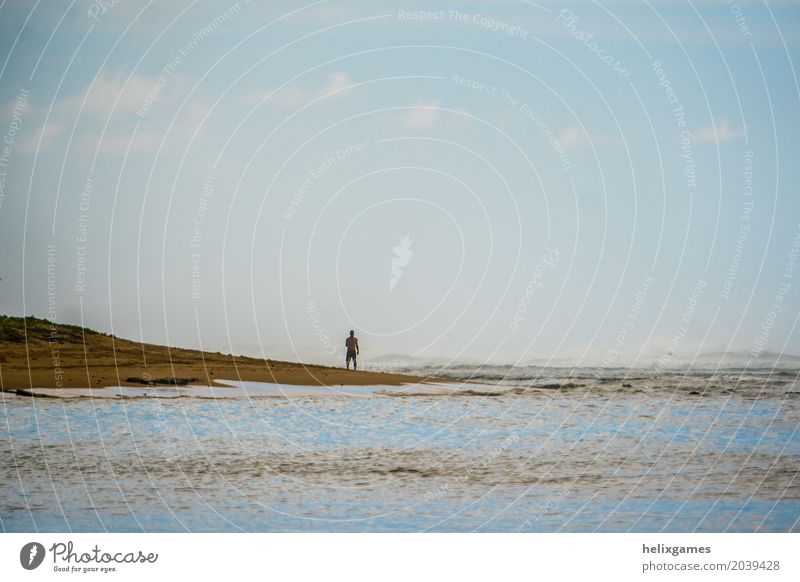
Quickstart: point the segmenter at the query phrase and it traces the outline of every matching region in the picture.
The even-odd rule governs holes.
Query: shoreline
[[[56,324],[44,319],[0,316],[0,389],[7,392],[40,388],[57,389],[87,389],[119,386],[130,387],[173,387],[184,382],[186,387],[197,386],[229,387],[217,380],[223,379],[309,386],[349,386],[396,385],[447,380],[384,372],[347,370],[343,368],[296,363],[142,343],[119,338],[77,326]]]

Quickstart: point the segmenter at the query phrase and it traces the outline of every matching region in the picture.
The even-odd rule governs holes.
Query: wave
[[[362,398],[388,397],[392,398],[467,397],[493,398],[500,397],[551,397],[557,394],[567,396],[588,393],[611,397],[641,394],[692,396],[737,396],[751,398],[800,397],[800,381],[796,371],[732,371],[672,372],[668,373],[622,370],[574,369],[557,372],[551,369],[525,367],[471,366],[462,365],[456,368],[415,368],[412,373],[427,377],[428,381],[397,386],[380,385],[366,386],[304,386],[242,381],[224,381],[222,386],[116,387],[85,389],[60,389],[38,388],[2,391],[1,399],[27,397],[74,400],[82,398],[116,400],[155,399],[273,399]]]
[[[730,366],[724,368],[718,367],[692,366],[664,368],[654,367],[613,367],[560,367],[533,365],[456,364],[437,364],[408,365],[396,371],[429,378],[440,378],[449,380],[495,382],[503,384],[520,384],[527,385],[540,382],[555,381],[560,383],[576,380],[600,383],[637,382],[650,382],[662,380],[707,380],[711,382],[738,382],[755,380],[759,381],[775,379],[787,382],[800,376],[800,367],[793,366],[779,367]]]

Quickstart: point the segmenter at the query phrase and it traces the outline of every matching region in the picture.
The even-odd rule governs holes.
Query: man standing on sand
[[[350,360],[352,359],[353,361],[354,370],[357,370],[357,356],[359,353],[359,347],[358,340],[354,334],[354,330],[350,330],[350,335],[346,338],[345,345],[347,350],[346,353],[346,366],[349,371]]]

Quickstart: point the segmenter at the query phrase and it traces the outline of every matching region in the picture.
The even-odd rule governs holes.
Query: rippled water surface
[[[452,392],[417,387],[354,389],[339,394],[318,390],[249,390],[230,398],[196,398],[163,391],[164,398],[40,398],[3,394],[0,403],[0,517],[4,531],[596,531],[800,531],[800,395],[791,380],[754,378],[750,384],[704,379],[693,384],[664,383],[659,389],[649,378],[602,390],[564,381],[561,387],[471,387]]]

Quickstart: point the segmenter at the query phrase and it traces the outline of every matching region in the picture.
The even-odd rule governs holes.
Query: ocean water
[[[800,531],[800,393],[797,370],[740,370],[656,373],[643,371],[553,370],[543,373],[465,368],[445,372],[454,378],[499,373],[479,384],[357,388],[334,390],[240,383],[231,388],[193,389],[134,389],[99,391],[92,397],[47,398],[0,394],[0,525],[3,531],[467,531],[533,532],[654,531]]]

